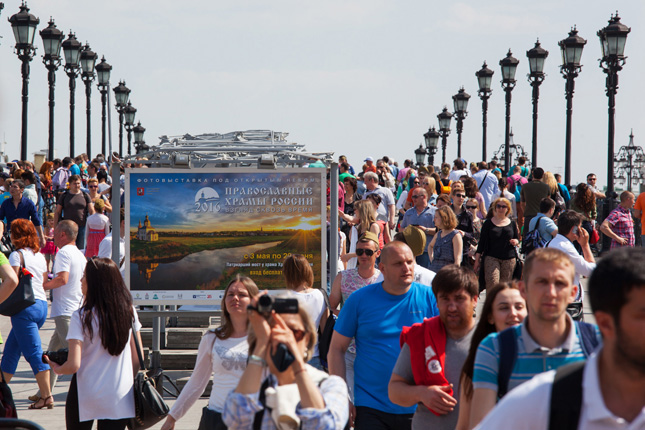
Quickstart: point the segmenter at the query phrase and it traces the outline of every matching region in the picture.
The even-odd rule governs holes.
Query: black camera
[[[294,298],[275,298],[268,295],[264,295],[259,298],[257,306],[257,311],[266,316],[270,314],[273,310],[277,313],[288,313],[293,314],[298,313],[299,309],[298,304],[298,300]]]
[[[42,358],[43,363],[47,363],[44,356],[47,356],[51,362],[61,365],[65,363],[68,359],[68,348],[64,348],[56,351],[44,351]]]

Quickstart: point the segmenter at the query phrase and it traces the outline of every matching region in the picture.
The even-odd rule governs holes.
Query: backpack
[[[524,237],[522,241],[521,252],[526,256],[536,249],[545,247],[547,243],[542,237],[539,231],[539,226],[540,222],[544,217],[539,217],[534,228],[534,229],[527,233]]]
[[[578,427],[582,403],[582,386],[585,361],[580,361],[557,368],[551,391],[550,409],[549,416],[549,430],[558,430],[577,429]]]
[[[498,383],[498,398],[502,398],[508,391],[508,386],[515,362],[517,358],[517,343],[515,327],[511,327],[500,332],[498,337],[499,343],[499,365],[497,381]],[[579,335],[582,348],[585,357],[589,357],[599,343],[596,334],[596,330],[594,325],[578,321],[575,321],[576,330]]]
[[[518,203],[521,199],[521,194],[520,194],[522,186],[521,181],[521,179],[513,179],[512,177],[512,182],[508,187],[508,191],[516,196],[516,200]]]
[[[449,194],[451,193],[451,189],[452,181],[450,180],[448,180],[448,184],[445,184],[445,180],[447,179],[441,179],[441,194]]]

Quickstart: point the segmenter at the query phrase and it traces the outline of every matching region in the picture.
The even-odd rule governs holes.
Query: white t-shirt
[[[188,411],[201,395],[212,375],[213,384],[207,408],[222,413],[228,394],[235,389],[246,367],[248,352],[248,344],[246,336],[239,338],[217,339],[214,333],[210,331],[202,337],[199,347],[197,359],[190,379],[173,405],[169,413],[176,420],[181,419]]]
[[[415,263],[414,274],[414,282],[425,286],[430,287],[435,276],[435,272],[428,269]],[[381,272],[374,283],[378,283],[384,280],[383,274]]]
[[[112,258],[112,233],[108,233],[105,237],[99,244],[98,257],[107,258]],[[123,263],[120,267],[120,272],[125,280],[125,267],[126,263],[124,258],[125,256],[125,239],[120,237],[120,243],[119,250],[120,254],[119,261],[123,260]]]
[[[19,251],[12,252],[9,257],[9,262],[12,267],[20,267],[20,253],[22,253],[24,258],[25,268],[33,275],[32,282],[32,287],[35,299],[47,301],[47,297],[43,287],[43,275],[47,270],[47,264],[44,256],[40,253],[34,254],[33,250],[29,248],[24,248]]]
[[[67,284],[52,290],[52,301],[50,317],[65,316],[70,316],[80,307],[82,299],[81,282],[87,260],[81,251],[72,243],[61,248],[56,256],[53,271],[55,275],[61,272],[68,272],[69,276]]]
[[[105,215],[100,213],[96,213],[89,216],[86,223],[86,226],[92,229],[97,230],[104,230],[106,235],[110,232],[109,225],[110,227],[110,222],[109,218]]]
[[[319,289],[310,289],[305,292],[293,292],[298,300],[300,306],[302,306],[310,317],[316,330],[319,326],[322,315],[326,310],[326,306],[323,294]],[[312,358],[319,356],[318,344],[316,344],[314,350]]]
[[[118,419],[134,417],[135,413],[133,397],[133,368],[129,336],[128,341],[120,355],[112,357],[103,346],[99,334],[98,320],[95,316],[92,323],[93,333],[92,340],[84,333],[79,309],[73,313],[70,323],[67,340],[79,340],[83,342],[80,368],[77,372],[77,380],[79,404],[79,421],[84,421],[96,419]],[[133,307],[135,319],[135,330],[140,330],[141,326],[136,311]]]

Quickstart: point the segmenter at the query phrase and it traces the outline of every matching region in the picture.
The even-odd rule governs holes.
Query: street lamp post
[[[424,137],[426,147],[428,156],[428,165],[434,166],[434,155],[437,151],[438,147],[438,142],[440,135],[436,130],[435,127],[431,127],[428,132],[423,135]]]
[[[131,90],[126,86],[124,81],[121,81],[113,90],[115,94],[115,105],[116,109],[119,114],[119,155],[123,157],[123,130],[124,110],[128,103],[129,94]]]
[[[416,163],[419,168],[424,165],[425,157],[427,153],[425,148],[424,148],[422,144],[420,144],[418,148],[414,151],[416,160]]]
[[[61,61],[60,55],[62,42],[64,38],[64,34],[57,28],[52,18],[48,23],[48,27],[39,32],[43,41],[44,48],[43,63],[48,71],[49,97],[49,119],[48,152],[48,160],[54,160],[54,117],[55,95],[55,73],[60,65]]]
[[[641,182],[643,178],[643,171],[645,167],[645,153],[642,147],[635,145],[633,139],[634,137],[632,129],[630,136],[629,144],[620,148],[614,161],[617,165],[616,179],[621,179],[626,181],[628,191],[632,192],[632,184],[635,182]]]
[[[600,66],[607,75],[606,80],[606,92],[608,99],[608,191],[613,191],[614,187],[614,167],[613,163],[615,128],[614,130],[615,110],[615,98],[618,87],[618,71],[621,71],[627,57],[624,54],[624,50],[627,36],[631,29],[620,22],[620,18],[616,12],[616,16],[612,15],[608,26],[598,31],[597,34],[600,38],[602,50],[602,57],[600,61]]]
[[[131,102],[128,102],[127,106],[124,109],[124,113],[125,127],[127,131],[128,149],[128,155],[131,155],[131,134],[133,129],[135,116],[137,111],[137,109],[132,106]]]
[[[28,88],[30,68],[29,64],[35,54],[35,48],[33,44],[36,28],[39,23],[39,19],[29,13],[29,9],[24,1],[20,7],[20,11],[9,18],[14,34],[16,42],[15,48],[15,52],[22,63],[21,71],[22,75],[22,121],[21,144],[21,160],[27,160],[28,113]]]
[[[526,52],[529,62],[530,73],[528,75],[528,80],[532,88],[533,117],[532,138],[532,163],[536,166],[538,165],[537,156],[538,152],[537,143],[538,102],[539,96],[539,87],[545,78],[544,67],[544,62],[548,55],[548,51],[542,48],[538,39],[533,48]]]
[[[447,137],[450,133],[450,124],[453,114],[448,111],[446,106],[444,107],[441,113],[437,115],[439,123],[439,132],[442,139],[442,163],[446,163],[446,157]]]
[[[148,150],[149,146],[145,144],[143,136],[146,129],[142,126],[140,122],[133,127],[134,139],[136,154],[142,153]]]
[[[67,39],[62,44],[65,60],[65,64],[64,69],[69,78],[70,102],[70,151],[69,155],[74,158],[75,152],[75,91],[76,85],[75,80],[79,73],[80,69],[80,54],[82,47],[81,43],[76,38],[74,34],[70,32]]]
[[[463,125],[463,121],[467,115],[467,108],[468,102],[471,96],[465,92],[463,87],[459,89],[457,94],[453,95],[454,115],[457,121],[457,129],[458,143],[457,154],[458,158],[461,158],[461,148]]]
[[[86,151],[87,155],[91,160],[91,84],[95,77],[94,71],[97,58],[97,54],[91,50],[89,44],[86,44],[80,55],[82,74],[81,76],[86,88],[86,123],[87,121],[86,130]]]
[[[487,118],[488,100],[492,91],[491,87],[492,77],[495,72],[488,68],[486,62],[484,62],[482,68],[475,73],[478,80],[478,85],[479,87],[478,94],[482,102],[482,160],[487,160]]]
[[[106,124],[107,108],[107,95],[109,88],[109,83],[112,66],[102,57],[101,62],[95,66],[98,80],[97,86],[101,94],[102,112],[102,141],[101,150],[102,154],[106,155],[107,147],[107,128]]]
[[[506,117],[505,138],[504,169],[508,171],[511,165],[510,158],[510,137],[511,99],[511,93],[516,84],[515,75],[519,62],[520,61],[513,57],[510,48],[506,56],[506,57],[499,62],[502,72],[502,79],[501,84],[506,94],[505,100],[506,104]]]
[[[568,187],[571,183],[571,140],[572,102],[574,91],[574,80],[578,75],[582,67],[580,63],[583,48],[587,41],[578,35],[576,28],[574,27],[567,38],[559,42],[562,55],[562,61],[561,72],[566,81],[566,98],[567,102],[566,113],[566,130],[565,153],[565,183]]]

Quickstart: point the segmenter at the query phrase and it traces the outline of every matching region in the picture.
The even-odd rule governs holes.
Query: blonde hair
[[[495,209],[497,204],[501,203],[506,205],[506,209],[505,216],[507,216],[511,213],[512,209],[511,203],[508,199],[501,197],[499,197],[491,203],[490,208],[488,212],[487,218],[491,218],[494,214]]]
[[[568,267],[571,277],[571,284],[573,284],[575,273],[575,268],[571,260],[567,254],[556,248],[540,248],[531,252],[527,258],[523,270],[523,279],[528,285],[529,276],[536,261],[557,264]]]
[[[362,200],[355,203],[355,212],[358,216],[360,220],[359,235],[369,230],[369,228],[376,220],[376,211],[372,202],[367,200]]]
[[[429,196],[436,194],[436,182],[434,178],[428,175],[423,179],[424,183],[426,180],[428,184],[427,186],[422,185],[425,190],[427,191]]]
[[[105,203],[102,198],[98,198],[95,202],[94,205],[95,211],[98,213],[103,213],[105,209]]]
[[[558,185],[554,175],[552,172],[546,171],[543,176],[542,181],[543,182],[549,186],[550,191],[551,195],[558,191]]]

